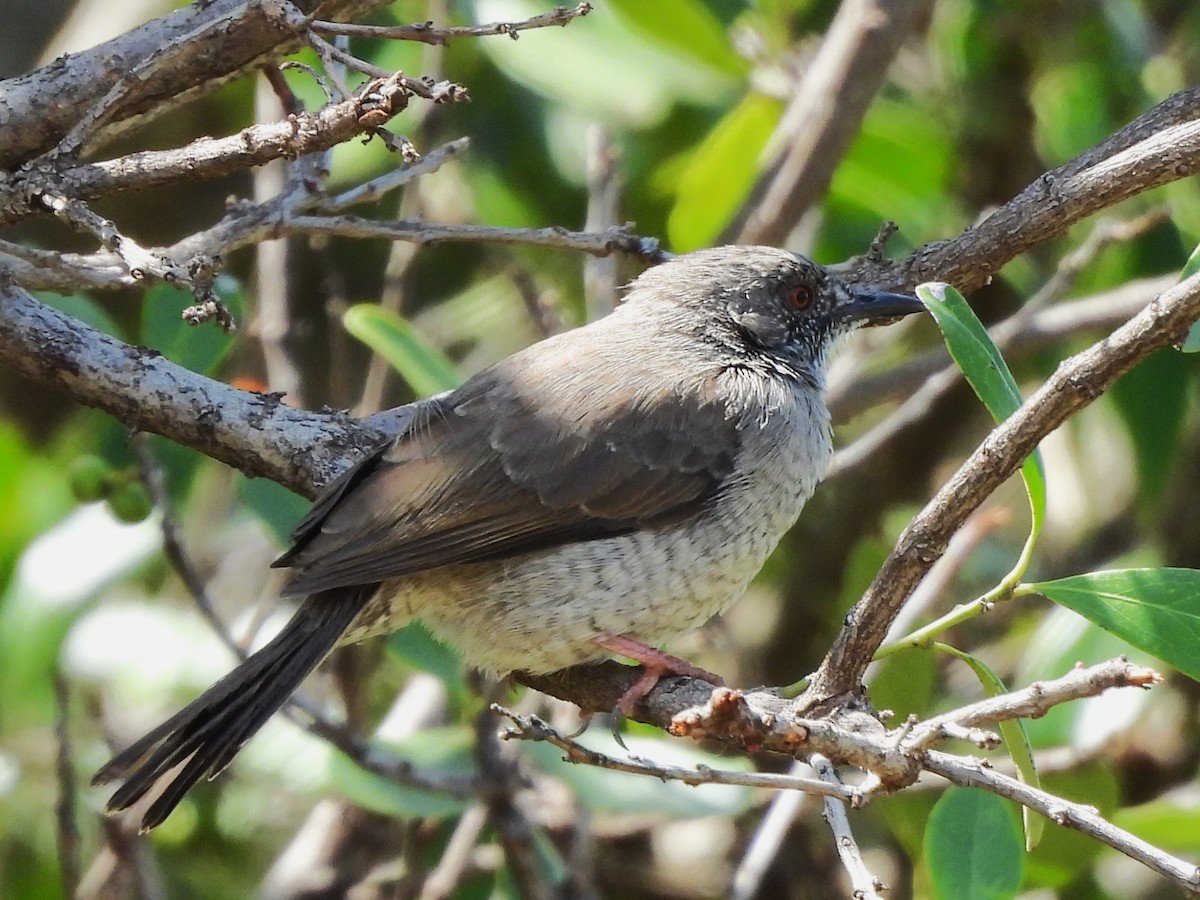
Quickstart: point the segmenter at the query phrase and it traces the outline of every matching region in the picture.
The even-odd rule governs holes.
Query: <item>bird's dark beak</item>
[[[910,314],[926,311],[924,305],[914,296],[860,288],[850,288],[851,302],[838,305],[833,313],[840,321],[867,324],[883,324]]]

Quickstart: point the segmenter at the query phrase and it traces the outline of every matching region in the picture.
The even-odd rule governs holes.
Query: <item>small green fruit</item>
[[[107,496],[111,489],[110,478],[111,469],[107,462],[98,456],[90,454],[75,459],[71,464],[69,470],[69,483],[74,496],[81,502],[94,502]]]
[[[119,520],[129,523],[141,522],[149,516],[153,508],[153,503],[147,487],[141,481],[129,481],[114,490],[107,499],[110,509]]]

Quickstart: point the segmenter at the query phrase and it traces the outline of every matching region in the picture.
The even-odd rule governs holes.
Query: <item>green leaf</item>
[[[249,478],[238,474],[236,481],[237,493],[242,502],[268,526],[282,544],[287,545],[292,531],[310,506],[306,499],[275,482],[265,478]]]
[[[638,32],[655,43],[683,53],[719,71],[736,76],[743,76],[748,68],[747,62],[734,50],[725,27],[705,4],[692,0],[657,0],[649,4],[641,0],[611,0],[608,4],[618,16]]]
[[[330,753],[327,773],[328,785],[354,804],[377,813],[399,817],[444,818],[461,813],[466,807],[468,802],[445,794],[402,785],[363,769],[339,752]],[[412,764],[423,775],[469,776],[474,772],[473,749],[473,735],[467,726],[452,726],[444,728],[425,729],[400,742],[380,742],[382,747]]]
[[[1119,810],[1112,815],[1112,824],[1129,831],[1140,838],[1167,852],[1187,855],[1194,854],[1197,845],[1196,835],[1200,834],[1200,807],[1192,800],[1177,796],[1169,796],[1136,806]]]
[[[414,622],[390,634],[387,642],[388,650],[415,668],[433,675],[441,681],[455,694],[465,694],[466,686],[463,676],[464,667],[460,655],[450,647],[440,641],[420,622]]]
[[[545,743],[529,743],[522,748],[539,769],[565,782],[581,805],[593,812],[636,813],[682,818],[693,818],[711,815],[738,815],[750,809],[755,794],[748,788],[731,785],[706,784],[695,786],[564,761],[562,750]],[[666,765],[685,767],[707,766],[714,769],[750,770],[749,761],[714,756],[674,739],[633,734],[623,737],[629,750],[622,749],[610,733],[593,728],[579,740],[590,749],[618,758],[632,756]]]
[[[752,92],[722,118],[691,156],[678,182],[676,203],[669,213],[667,227],[670,243],[676,251],[683,252],[710,245],[747,196],[758,174],[760,156],[776,126],[782,106],[777,100]]]
[[[1019,719],[1011,719],[997,723],[1003,741],[1017,769],[1020,780],[1034,788],[1041,787],[1034,760],[1032,746],[1023,721]],[[976,675],[988,697],[996,697],[1008,692],[1006,685],[983,661],[972,655],[944,643],[938,642],[932,645],[939,650],[950,654],[965,662]],[[1025,836],[1025,848],[1028,853],[1034,850],[1041,839],[1045,826],[1045,819],[1026,807],[1021,807],[1022,820]]]
[[[1024,859],[1021,851],[1020,836],[1007,802],[995,795],[971,788],[951,788],[940,799],[930,815],[925,835],[924,854],[935,896],[941,900],[999,900],[1016,896],[1022,880]]]
[[[41,302],[98,330],[115,337],[122,338],[123,334],[118,324],[107,311],[90,298],[83,295],[59,295],[47,292],[39,292],[35,295]]]
[[[1200,680],[1200,570],[1176,568],[1149,568],[1099,571],[1060,579],[1023,585],[1021,589],[1037,592],[1081,615],[1130,644],[1168,663],[1193,679]]]
[[[426,396],[452,389],[461,383],[461,378],[451,361],[439,350],[424,339],[409,322],[394,312],[374,304],[358,304],[347,309],[343,316],[344,327],[353,335],[389,362],[406,381],[418,396]]]
[[[1184,352],[1192,353],[1200,351],[1200,321],[1193,324],[1180,348]],[[1197,245],[1189,257],[1180,275],[1181,282],[1200,272],[1200,245]]]
[[[141,341],[147,346],[160,352],[170,360],[200,374],[211,374],[234,346],[236,335],[225,331],[214,321],[192,326],[181,318],[182,311],[196,302],[193,293],[160,283],[146,292],[142,305]],[[217,292],[238,323],[243,319],[243,299],[232,279],[223,277],[218,279]]]
[[[1002,356],[967,302],[959,292],[947,284],[932,283],[918,286],[916,294],[927,307],[941,330],[950,353],[981,400],[997,422],[1002,422],[1020,407],[1022,398],[1016,382]],[[1024,571],[1045,518],[1046,500],[1046,478],[1040,451],[1036,450],[1022,465],[1022,475],[1031,506],[1032,518],[1031,531],[1015,571],[1018,575]]]

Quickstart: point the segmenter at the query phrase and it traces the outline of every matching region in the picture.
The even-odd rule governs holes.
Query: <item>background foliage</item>
[[[162,466],[169,506],[214,601],[239,638],[277,615],[265,566],[305,504],[279,487],[246,479],[161,439],[133,442],[118,423],[2,376],[0,435],[0,897],[56,897],[61,890],[56,847],[56,672],[68,685],[72,767],[83,780],[106,756],[106,738],[125,743],[227,670],[232,659],[203,624],[162,552],[158,519],[123,525],[112,514],[138,518],[141,452]],[[601,125],[618,150],[622,217],[677,252],[715,243],[749,190],[793,79],[824,32],[836,5],[803,0],[611,1],[568,27],[429,47],[402,42],[353,43],[354,51],[384,67],[442,74],[470,88],[472,103],[433,108],[416,103],[393,126],[423,149],[469,134],[471,150],[404,197],[397,215],[508,226],[584,225],[589,130]],[[886,218],[899,223],[889,254],[954,234],[1044,172],[1093,144],[1173,91],[1200,80],[1200,7],[1188,0],[1104,0],[1094,3],[938,0],[899,57],[822,202],[789,243],[825,263],[863,252]],[[341,325],[345,310],[395,291],[421,350],[407,381],[388,379],[384,406],[447,383],[535,339],[546,322],[580,323],[587,317],[578,256],[538,248],[443,244],[401,259],[380,242],[295,241],[281,270],[293,316],[289,348],[303,373],[296,393],[308,407],[357,405],[370,354]],[[865,462],[825,485],[745,599],[722,621],[673,649],[739,684],[794,682],[812,669],[904,522],[988,427],[988,416],[964,385]],[[1137,564],[1200,567],[1200,440],[1196,357],[1163,350],[1044,444],[1049,511],[1031,581]],[[341,796],[382,816],[398,843],[376,897],[437,861],[466,804],[397,787],[360,772],[319,740],[280,720],[250,744],[226,777],[197,789],[149,843],[157,896],[244,897],[261,879],[319,797]],[[523,749],[538,786],[539,858],[545,866],[580,866],[572,823],[586,809],[593,890],[609,897],[722,896],[768,798],[739,788],[686,788],[560,764],[558,752],[532,745]],[[1198,685],[1178,674],[1152,694],[1123,692],[1056,709],[1027,727],[1047,787],[1098,807],[1121,825],[1177,854],[1200,856]],[[416,762],[442,772],[473,766],[471,719],[483,704],[448,652],[417,630],[343,656],[313,693],[349,700],[351,722],[374,722],[412,673],[432,673],[436,729],[410,733],[394,708],[379,732]],[[248,326],[233,337],[181,325],[171,292],[45,299],[109,332],[227,381],[265,385],[261,331],[255,325],[263,272],[246,252],[230,258],[221,292]],[[965,625],[951,636],[1014,686],[1130,649],[1067,610],[1029,598]],[[1168,209],[1134,238],[1102,249],[1076,276],[1068,297],[1082,297],[1179,269],[1200,238],[1200,185],[1190,179],[1138,197],[1113,212],[1124,219]],[[1020,889],[1080,898],[1164,896],[1157,878],[1081,836],[1053,826],[1025,861]],[[949,896],[929,874],[925,827],[938,792],[916,789],[856,813],[856,831],[895,896]],[[872,699],[900,716],[946,709],[979,695],[978,680],[956,659],[919,650],[890,657],[872,676]],[[225,195],[251,192],[246,178],[99,202],[133,237],[161,244],[219,215]],[[815,802],[803,809],[759,896],[826,896],[841,876]],[[1025,540],[1025,501],[1016,482],[988,505],[1008,516],[975,549],[934,606],[934,615],[985,590],[1007,572]],[[1093,221],[1019,259],[970,300],[985,323],[1011,312],[1046,283],[1096,226]],[[254,84],[244,80],[151,125],[167,139],[238,128],[254,118]],[[447,6],[400,0],[379,21],[495,21],[543,12],[543,4],[488,0]],[[1096,334],[1076,333],[1010,358],[1019,385],[1033,386]],[[396,164],[376,140],[337,149],[331,179],[348,185]],[[481,859],[455,896],[510,896],[510,878]],[[877,355],[879,367],[937,344],[932,326],[917,324]],[[660,762],[701,751],[634,728],[629,749]],[[101,842],[100,792],[80,789],[83,859]],[[51,225],[35,224],[18,235],[53,247],[70,245]],[[287,78],[311,109],[321,93],[302,70]],[[880,418],[875,410],[838,425],[846,443]],[[110,500],[80,504],[78,487],[99,481]]]

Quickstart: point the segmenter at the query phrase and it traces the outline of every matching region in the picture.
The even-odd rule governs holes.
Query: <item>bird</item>
[[[478,372],[455,390],[412,404],[401,431],[361,459],[321,494],[293,532],[291,547],[272,564],[290,570],[282,595],[304,598],[278,635],[178,713],[113,757],[93,778],[93,785],[122,781],[107,803],[110,813],[129,808],[175,769],[170,781],[142,815],[143,831],[160,824],[201,777],[214,777],[332,650],[419,620],[479,669],[498,674],[522,671],[540,674],[618,656],[640,664],[642,673],[617,704],[628,715],[661,677],[686,674],[721,684],[718,678],[660,649],[660,645],[705,623],[736,600],[798,517],[833,455],[830,416],[823,398],[827,353],[839,337],[864,324],[885,323],[924,309],[916,297],[847,285],[829,270],[799,255],[770,247],[723,246],[678,255],[641,273],[614,312],[587,325],[544,339]]]

